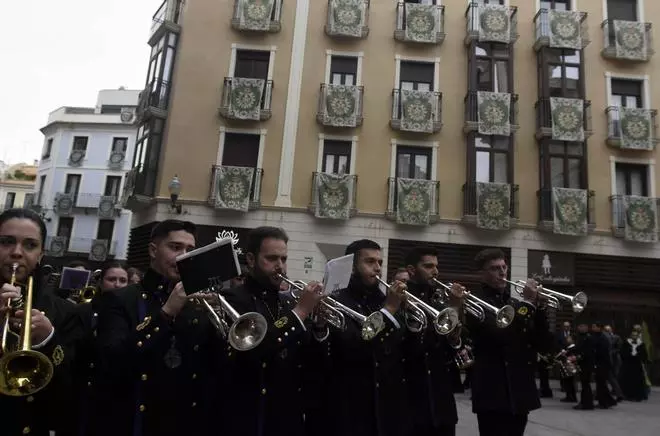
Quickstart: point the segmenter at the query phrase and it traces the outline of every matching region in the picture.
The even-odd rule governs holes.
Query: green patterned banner
[[[646,150],[654,150],[652,115],[651,110],[644,109],[619,107],[620,118],[619,122],[621,139],[621,148],[625,149]]]
[[[434,106],[433,101],[435,97],[434,92],[428,91],[406,90],[401,90],[401,130],[417,132],[433,133]]]
[[[238,8],[239,6],[240,27],[244,29],[259,31],[265,31],[269,30],[271,22],[271,18],[273,11],[275,0],[239,0]]]
[[[485,5],[478,5],[479,25],[479,42],[498,42],[508,44],[511,38],[511,33],[510,31],[511,23],[508,6],[487,4]]]
[[[359,88],[356,86],[328,84],[326,88],[324,122],[323,124],[340,127],[353,127],[357,126],[357,115],[359,104]]]
[[[265,79],[245,78],[235,77],[231,79],[231,92],[230,99],[229,116],[234,119],[251,120],[260,120],[261,101],[265,83]]]
[[[430,217],[434,195],[435,182],[427,180],[419,179],[397,178],[397,193],[396,216],[396,222],[400,224],[419,225],[428,225],[430,221]]]
[[[426,43],[437,43],[437,33],[443,31],[438,28],[439,18],[439,10],[436,5],[429,5],[410,3],[405,3],[405,38],[410,41]]]
[[[494,92],[478,91],[477,95],[478,101],[478,132],[483,135],[491,135],[510,136],[511,132],[510,116],[511,110],[511,94],[507,93],[498,93]]]
[[[552,139],[562,141],[583,142],[585,137],[584,126],[584,100],[578,99],[550,97],[552,129]]]
[[[617,20],[613,20],[615,40],[616,57],[622,59],[637,60],[644,61],[648,59],[647,53],[648,47],[648,43],[646,29],[646,23]]]
[[[333,0],[330,2],[329,27],[329,33],[354,37],[361,37],[363,28],[365,24],[365,4],[364,0]]]
[[[355,177],[351,175],[342,175],[322,173],[317,173],[317,192],[315,216],[319,218],[324,218],[346,220],[350,218],[350,213],[353,206],[352,202],[355,185]]]
[[[548,10],[548,18],[550,31],[549,38],[549,43],[550,47],[557,48],[580,50],[582,49],[581,23],[581,13],[576,11],[570,11]]]
[[[626,196],[622,198],[625,212],[625,239],[629,241],[640,242],[658,242],[658,219],[657,214],[658,208],[657,203],[657,199],[653,198],[637,196]]]
[[[510,228],[511,185],[502,183],[489,183],[477,182],[476,190],[477,202],[477,227],[490,230],[506,230]]]
[[[249,211],[250,199],[255,169],[251,167],[220,166],[216,169],[215,207],[221,209],[227,209],[245,212]]]
[[[579,189],[559,188],[552,188],[552,200],[554,212],[554,233],[558,234],[576,236],[583,236],[588,234],[588,195],[586,190]]]

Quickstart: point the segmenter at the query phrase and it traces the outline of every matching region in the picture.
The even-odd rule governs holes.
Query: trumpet
[[[378,311],[366,316],[350,308],[331,297],[326,297],[321,302],[324,308],[330,308],[340,314],[343,321],[343,329],[346,325],[345,320],[345,315],[356,321],[361,327],[361,335],[363,340],[368,341],[374,338],[385,328],[385,324],[382,313]],[[282,274],[278,274],[278,278],[283,280],[299,291],[303,290],[307,283],[300,281],[291,281]]]
[[[447,335],[453,331],[459,325],[459,317],[458,312],[454,309],[449,307],[442,310],[436,309],[419,298],[407,291],[405,291],[406,296],[410,301],[407,302],[405,315],[408,328],[410,329],[409,317],[415,322],[420,324],[419,330],[415,328],[410,331],[415,332],[425,329],[428,323],[427,314],[432,320],[432,324],[436,333],[440,335]],[[387,283],[383,279],[377,276],[378,281],[388,289],[392,286]]]
[[[467,312],[481,322],[485,320],[486,316],[486,312],[490,312],[495,316],[496,326],[499,328],[506,328],[512,323],[515,316],[515,310],[512,306],[508,305],[498,308],[472,294],[471,292],[465,291],[466,295],[464,305]],[[446,284],[433,277],[432,282],[440,286],[443,299],[448,297],[448,292],[451,288],[451,284]]]
[[[79,304],[87,304],[91,302],[97,294],[99,289],[94,285],[90,285],[90,280],[89,278],[86,284],[83,288],[73,290],[69,296],[69,298],[73,300]],[[92,282],[96,283],[100,277],[102,270],[97,268],[90,277]]]
[[[570,302],[574,313],[580,313],[585,309],[588,302],[588,297],[586,293],[582,292],[578,292],[574,296],[558,292],[542,286],[541,285],[539,293],[547,299],[548,306],[554,309],[559,309],[561,306],[561,300],[566,300]],[[505,280],[509,284],[513,285],[515,290],[519,295],[523,295],[523,290],[526,286],[526,282],[522,280],[513,281]]]
[[[233,348],[239,351],[248,351],[258,346],[266,336],[268,325],[264,316],[257,312],[250,312],[240,315],[221,294],[217,293],[219,305],[216,309],[204,298],[197,299],[207,310],[211,322],[218,331],[229,343]],[[226,318],[232,321],[230,326]]]
[[[27,281],[26,294],[21,303],[24,313],[20,335],[16,335],[18,339],[16,350],[10,350],[7,341],[10,331],[9,320],[10,316],[8,310],[3,325],[0,365],[0,394],[17,397],[31,395],[45,388],[51,381],[54,371],[53,365],[47,356],[31,348],[31,342],[33,290],[33,277],[29,276]],[[19,264],[14,264],[10,282],[12,286],[16,285],[16,272]],[[8,300],[8,307],[13,307],[12,303]]]
[[[344,314],[329,303],[325,301],[321,301],[319,304],[319,316],[327,322],[333,327],[341,331],[345,330],[346,326],[346,322]],[[300,292],[302,292],[307,283],[301,280],[292,281],[281,274],[278,276],[292,287],[290,294],[294,300],[298,301],[301,296]]]

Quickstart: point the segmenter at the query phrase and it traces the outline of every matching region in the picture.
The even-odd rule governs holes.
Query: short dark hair
[[[106,274],[110,269],[118,268],[127,271],[127,275],[128,275],[128,271],[126,267],[122,262],[116,261],[111,261],[107,262],[102,266],[99,278],[102,281]],[[130,279],[130,274],[129,277]]]
[[[152,242],[165,238],[172,232],[179,231],[184,231],[196,237],[196,225],[190,221],[186,221],[169,219],[160,222],[154,226],[151,233],[150,240]]]
[[[428,256],[438,257],[438,250],[432,247],[428,247],[420,246],[421,247],[416,247],[409,251],[405,258],[405,265],[415,266],[421,261],[423,257]]]
[[[392,280],[394,280],[394,279],[398,274],[403,273],[408,273],[408,272],[407,268],[401,267],[399,269],[398,267],[392,276]]]
[[[283,241],[287,244],[289,239],[285,231],[281,228],[269,226],[256,227],[248,233],[247,252],[256,256],[260,251],[263,241],[270,238]]]
[[[0,214],[0,226],[6,222],[12,219],[27,219],[35,223],[39,228],[41,235],[41,240],[44,251],[45,249],[46,239],[47,233],[46,226],[42,218],[34,211],[30,209],[24,208],[13,208],[5,211]]]
[[[130,268],[126,269],[129,279],[134,275],[138,275],[141,279],[143,277],[143,273],[137,268],[133,267],[128,267]]]
[[[76,260],[69,262],[66,266],[69,268],[78,268],[82,267],[86,270],[90,270],[90,268],[88,264],[84,261],[80,260]]]
[[[501,249],[495,248],[489,248],[481,251],[476,255],[475,260],[475,265],[478,270],[482,270],[487,263],[494,260],[506,259],[506,255]]]
[[[366,249],[381,250],[381,246],[373,240],[365,239],[361,239],[353,242],[348,245],[345,250],[345,255],[354,254],[354,265],[359,259],[360,251]]]

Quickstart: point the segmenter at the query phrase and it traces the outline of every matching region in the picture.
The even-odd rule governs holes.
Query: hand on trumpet
[[[463,305],[466,295],[467,295],[465,287],[457,283],[453,283],[447,291],[448,299],[448,305],[455,308],[459,308]]]
[[[537,304],[538,300],[541,295],[540,288],[541,290],[541,285],[537,281],[533,279],[528,279],[525,284],[522,293],[524,300],[533,304]]]
[[[52,332],[54,327],[48,317],[42,312],[36,309],[32,309],[31,314],[31,339],[33,344],[38,345],[47,339]],[[10,318],[10,323],[18,332],[22,328],[22,324],[25,314],[24,310],[18,310],[12,318]]]
[[[297,304],[293,310],[303,321],[313,313],[320,301],[324,298],[323,291],[323,286],[318,282],[309,282],[303,289],[298,300]]]
[[[393,315],[398,312],[401,306],[406,300],[406,296],[407,288],[406,284],[398,280],[393,282],[388,289],[387,292],[384,308]]]
[[[184,288],[182,282],[178,282],[174,287],[170,293],[168,298],[166,302],[163,306],[161,310],[169,317],[174,318],[179,314],[189,299],[189,297],[186,293]]]
[[[0,289],[0,319],[4,319],[4,318],[9,310],[11,315],[11,309],[8,303],[11,300],[16,301],[21,298],[21,290],[19,287],[10,285],[9,283],[4,283]]]

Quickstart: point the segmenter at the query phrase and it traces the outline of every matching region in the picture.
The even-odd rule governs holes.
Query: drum
[[[470,367],[474,364],[474,358],[472,353],[470,347],[464,346],[457,351],[454,359],[457,366],[459,370],[463,370]]]

